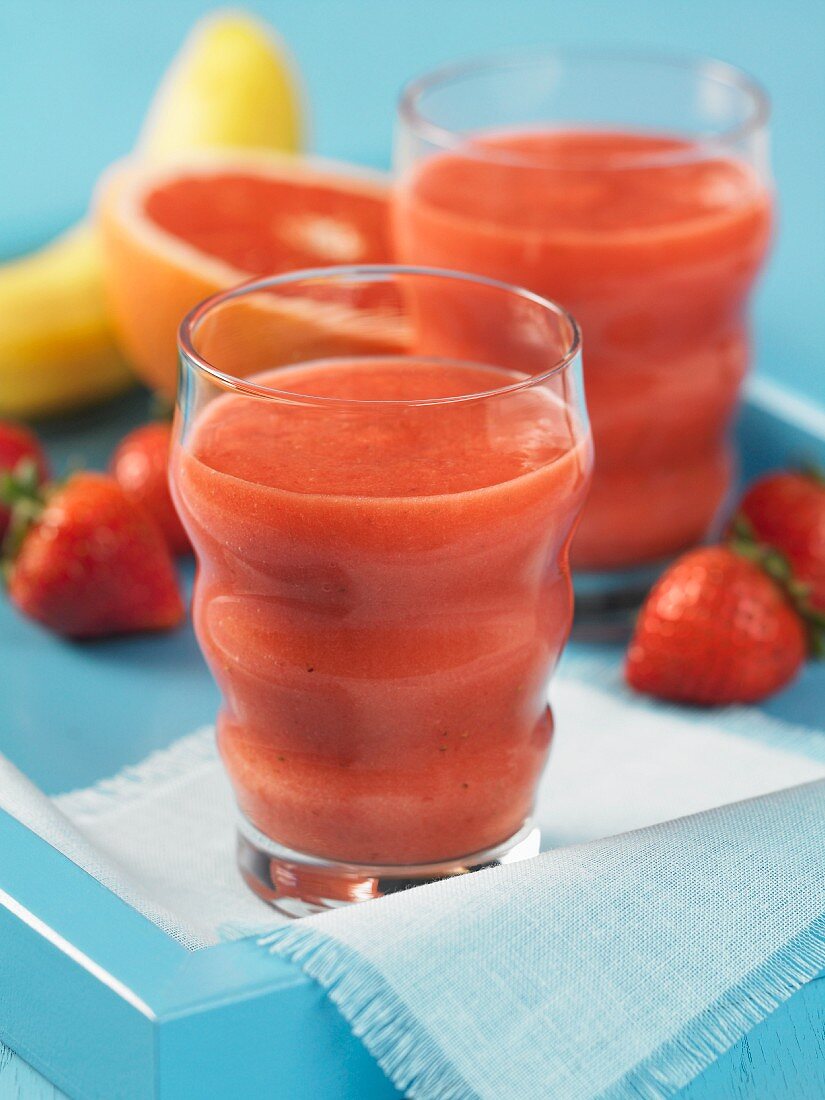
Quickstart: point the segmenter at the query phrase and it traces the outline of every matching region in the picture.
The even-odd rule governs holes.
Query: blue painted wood
[[[194,1097],[204,1100],[220,1100],[234,1093],[240,1096],[309,1097],[334,1100],[388,1100],[398,1094],[319,987],[272,957],[261,960],[262,949],[249,940],[201,951],[190,957],[188,973],[177,973],[175,997],[187,1006],[167,1009],[159,1033],[158,1075],[160,1100]],[[275,978],[264,977],[270,970]]]
[[[269,1090],[275,1065],[281,1078],[312,1086],[311,1096],[339,1098],[386,1097],[396,1093],[316,985],[293,966],[247,940],[190,953],[9,815],[0,812],[0,849],[5,853],[0,876],[0,1034],[8,1045],[69,1094],[109,1099],[151,1096],[162,1081],[161,1096],[223,1097],[234,1087],[250,1095]],[[20,1077],[6,1056],[0,1063],[0,1094]]]
[[[170,970],[186,951],[100,884],[7,814],[0,812],[0,991],[0,1037],[57,1084],[73,1094],[96,1097],[149,1095],[152,1087],[155,1016],[151,1001]]]
[[[6,1046],[0,1044],[0,1100],[62,1100],[65,1094],[40,1074],[23,1059]]]
[[[788,390],[762,377],[756,377],[748,385],[747,399],[742,408],[737,426],[738,451],[740,458],[740,477],[745,482],[769,470],[811,462],[822,464],[825,459],[825,405]]]
[[[52,1080],[75,1096],[220,1097],[236,1090],[249,1095],[380,1098],[394,1095],[393,1089],[329,1003],[297,969],[244,941],[190,953],[7,814],[0,817],[0,970],[0,1035]],[[106,775],[209,718],[216,703],[211,683],[187,629],[169,638],[140,639],[133,648],[115,641],[79,648],[56,643],[0,606],[0,662],[16,670],[0,699],[0,746],[49,791]],[[689,1100],[735,1097],[807,1096],[823,1073],[822,1021],[825,1016],[825,982],[819,981],[799,993],[697,1079],[686,1094]],[[825,416],[758,385],[742,414],[739,432],[748,476],[797,455],[825,455]],[[102,466],[116,435],[145,415],[145,397],[136,395],[120,402],[111,415],[51,429],[50,445],[61,466],[75,449]],[[821,725],[825,668],[809,668],[799,682],[769,704],[784,719]],[[6,1057],[0,1064],[0,1099],[22,1080],[45,1097],[34,1070]],[[30,711],[33,682],[60,681],[61,693],[39,692],[42,710]],[[95,716],[78,731],[71,716],[79,712]],[[163,666],[172,669],[167,680],[158,674]],[[22,669],[31,662],[30,680]]]
[[[822,398],[824,313],[820,300],[825,258],[825,214],[820,192],[825,160],[822,47],[825,7],[817,0],[755,5],[749,0],[670,5],[664,20],[657,0],[571,0],[563,14],[544,0],[520,0],[516,10],[495,0],[423,0],[404,6],[373,0],[330,4],[323,0],[249,0],[249,5],[277,23],[299,55],[315,107],[317,144],[323,153],[386,164],[394,95],[402,76],[452,56],[533,41],[580,43],[597,24],[599,42],[684,49],[727,57],[761,74],[775,101],[775,161],[780,194],[785,196],[780,244],[761,298],[758,320],[761,363],[773,376]],[[0,6],[0,47],[3,51],[3,147],[15,150],[15,170],[0,175],[0,198],[7,217],[0,243],[6,255],[30,247],[83,212],[97,171],[130,147],[150,91],[192,20],[214,4],[209,0],[173,0],[163,5],[113,5],[107,0],[68,5],[34,0]],[[49,792],[87,783],[138,759],[212,715],[216,698],[188,634],[79,648],[65,647],[12,617],[0,600],[0,746]],[[821,1071],[825,1038],[823,981],[806,987],[693,1083],[683,1095],[691,1100],[722,1097],[808,1100],[825,1095]],[[245,1056],[265,1066],[254,1091],[278,1098],[314,1094],[303,1087],[300,1054],[335,1064],[355,1058],[349,1085],[334,1076],[313,1095],[342,1096],[359,1079],[362,1048],[342,1031],[332,1008],[308,992],[296,1009],[290,1051],[272,1045],[287,1014],[274,1008],[249,1028]],[[179,981],[181,1028],[162,1052],[181,1096],[194,1096],[183,1060],[198,1061],[195,1025],[198,991],[219,1002],[221,981],[241,976],[254,961],[217,947],[199,955],[219,960]],[[75,452],[101,465],[121,431],[142,414],[132,400],[50,430],[50,440],[63,468]],[[805,432],[791,432],[768,413],[751,407],[743,422],[750,471],[794,457]],[[0,1045],[0,1098],[53,1100],[55,1089]],[[813,724],[822,717],[823,679],[813,671],[767,705],[777,713]],[[232,1076],[231,1046],[217,1032],[211,1047],[228,1059],[225,1094],[250,1095]],[[5,958],[10,949],[4,923],[0,943],[0,1014],[8,1003]],[[0,818],[0,887],[5,879],[9,848]],[[105,907],[89,899],[89,934],[93,934]],[[102,1041],[80,1050],[92,1062],[110,1034],[101,1020]],[[62,875],[54,873],[58,908]],[[222,1073],[206,1051],[209,1072]],[[116,940],[120,920],[109,929]],[[40,857],[29,870],[37,877]]]
[[[3,911],[11,913],[19,906],[77,951],[91,959],[117,982],[153,1008],[158,1008],[157,991],[162,987],[168,974],[193,954],[12,816],[0,810],[0,848],[2,855],[0,886]]]
[[[821,1100],[825,1095],[825,977],[821,977],[803,988],[710,1066],[679,1094],[679,1100],[810,1100]]]

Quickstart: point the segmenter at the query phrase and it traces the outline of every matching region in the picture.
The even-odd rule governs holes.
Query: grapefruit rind
[[[202,251],[153,222],[144,211],[145,196],[177,179],[236,174],[331,188],[340,180],[342,190],[387,201],[389,187],[387,176],[369,169],[316,158],[297,158],[288,155],[212,150],[177,161],[153,166],[131,159],[116,164],[103,177],[98,188],[96,207],[101,234],[107,295],[118,341],[140,376],[151,386],[173,396],[177,377],[176,335],[181,319],[202,299],[266,273],[245,271]],[[281,299],[255,297],[255,306],[283,319],[283,346],[289,349],[288,362],[299,356],[321,356],[340,353],[344,344],[348,353],[399,353],[406,344],[405,327],[397,315],[361,315],[340,305],[296,298]],[[252,361],[245,373],[252,373],[256,365]],[[274,365],[270,355],[264,365]],[[331,266],[322,260],[316,266]]]

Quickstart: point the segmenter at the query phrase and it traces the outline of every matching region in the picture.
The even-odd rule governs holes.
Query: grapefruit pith
[[[174,395],[177,372],[176,333],[182,317],[204,297],[255,276],[272,275],[297,269],[343,264],[365,264],[389,262],[388,185],[381,175],[348,165],[268,154],[232,154],[197,156],[173,165],[147,165],[127,161],[110,170],[100,186],[97,210],[103,246],[106,289],[117,337],[141,378],[156,389]],[[283,314],[284,342],[301,343],[315,356],[335,353],[338,338],[352,320],[340,307],[325,309],[323,303],[294,300],[270,307]],[[394,343],[391,326],[385,331],[361,332],[364,350],[384,351]]]

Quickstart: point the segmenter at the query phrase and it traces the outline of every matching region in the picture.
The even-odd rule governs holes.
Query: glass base
[[[530,818],[517,833],[494,847],[456,859],[420,865],[361,865],[317,858],[282,846],[265,836],[243,817],[239,823],[237,853],[239,869],[247,885],[261,898],[283,914],[295,918],[394,893],[408,888],[490,867],[516,862],[537,855],[540,849],[540,831]]]

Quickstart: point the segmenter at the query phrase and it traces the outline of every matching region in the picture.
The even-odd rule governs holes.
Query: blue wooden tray
[[[70,1096],[111,1098],[263,1096],[370,1100],[397,1094],[318,988],[297,969],[244,940],[189,952],[8,814],[0,812],[0,1039]],[[0,600],[0,750],[48,794],[84,786],[142,758],[213,718],[218,698],[188,628],[171,635],[74,646],[58,641],[16,616]],[[825,1095],[825,980],[807,985],[683,1091],[683,1100],[706,1100],[710,1097],[807,1098]],[[825,413],[762,381],[753,385],[738,428],[745,476],[800,458],[825,458]],[[118,437],[146,415],[146,396],[134,396],[43,431],[59,469],[79,463],[103,467]],[[801,724],[823,725],[825,668],[809,668],[797,684],[768,703],[766,709]]]

